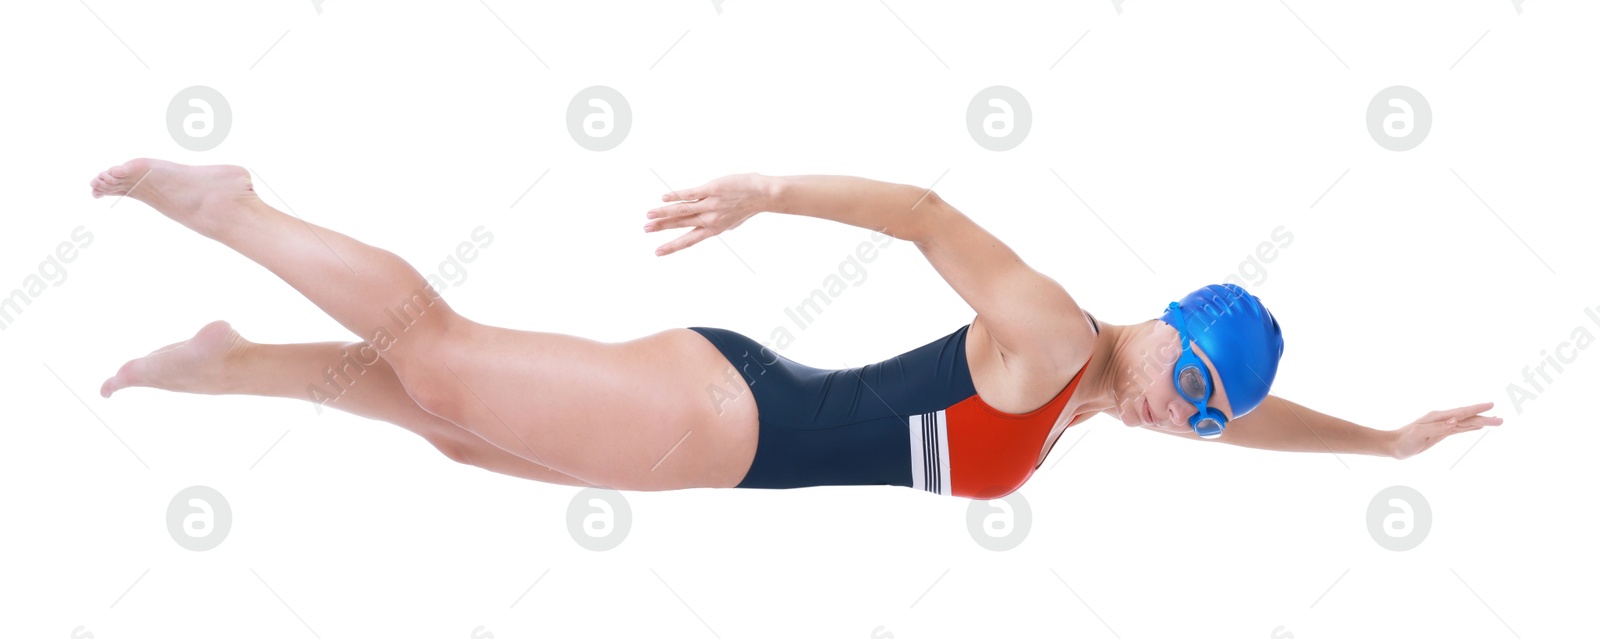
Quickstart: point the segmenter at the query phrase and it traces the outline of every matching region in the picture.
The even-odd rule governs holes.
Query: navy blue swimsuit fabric
[[[737,487],[777,489],[827,485],[885,485],[912,486],[909,417],[943,410],[976,394],[964,350],[969,324],[948,335],[885,361],[844,369],[820,369],[795,362],[732,330],[706,327],[687,327],[707,338],[742,375],[753,396],[759,415],[758,445],[751,468]]]

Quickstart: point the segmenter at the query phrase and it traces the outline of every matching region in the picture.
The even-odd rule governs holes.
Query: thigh
[[[390,365],[380,357],[375,362],[360,367],[342,390],[327,406],[362,417],[395,424],[421,437],[451,460],[499,473],[543,482],[583,487],[589,484],[501,449],[470,431],[425,410],[407,393]],[[314,366],[326,366],[322,362],[338,360],[330,355],[313,356],[306,362],[312,365],[306,374],[308,378],[320,372]],[[345,345],[331,345],[335,352],[342,352]]]
[[[757,429],[755,403],[747,385],[716,348],[695,332],[677,327],[626,342],[610,343],[562,334],[507,329],[466,322],[441,341],[435,360],[445,371],[437,383],[457,390],[447,402],[455,414],[440,415],[500,448],[590,483],[625,490],[662,490],[697,487],[732,487],[742,479],[755,452]]]

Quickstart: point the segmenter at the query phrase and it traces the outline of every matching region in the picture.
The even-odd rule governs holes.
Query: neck
[[[1075,394],[1083,398],[1078,412],[1097,410],[1105,411],[1115,418],[1119,415],[1118,403],[1124,400],[1122,394],[1128,387],[1128,381],[1119,363],[1131,361],[1127,353],[1143,325],[1117,325],[1101,321],[1101,331],[1097,337],[1093,349],[1093,358]]]

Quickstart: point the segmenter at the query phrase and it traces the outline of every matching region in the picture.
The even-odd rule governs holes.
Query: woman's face
[[[1119,418],[1127,426],[1141,426],[1176,432],[1193,432],[1188,423],[1189,417],[1197,413],[1196,406],[1180,395],[1173,384],[1173,368],[1182,351],[1178,332],[1174,327],[1160,320],[1151,320],[1139,325],[1122,353],[1123,361],[1119,364],[1120,378],[1116,395]],[[1229,419],[1234,418],[1220,379],[1216,374],[1209,358],[1196,344],[1191,344],[1191,350],[1204,362],[1212,384],[1212,393],[1207,405],[1219,410]]]

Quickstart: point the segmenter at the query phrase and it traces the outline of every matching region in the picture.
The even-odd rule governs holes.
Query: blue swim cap
[[[1283,340],[1278,323],[1256,296],[1231,283],[1207,285],[1187,295],[1179,303],[1189,335],[1212,362],[1223,385],[1235,419],[1250,412],[1266,399],[1275,376],[1283,348]],[[1169,307],[1162,315],[1162,321],[1173,325],[1172,311]]]

